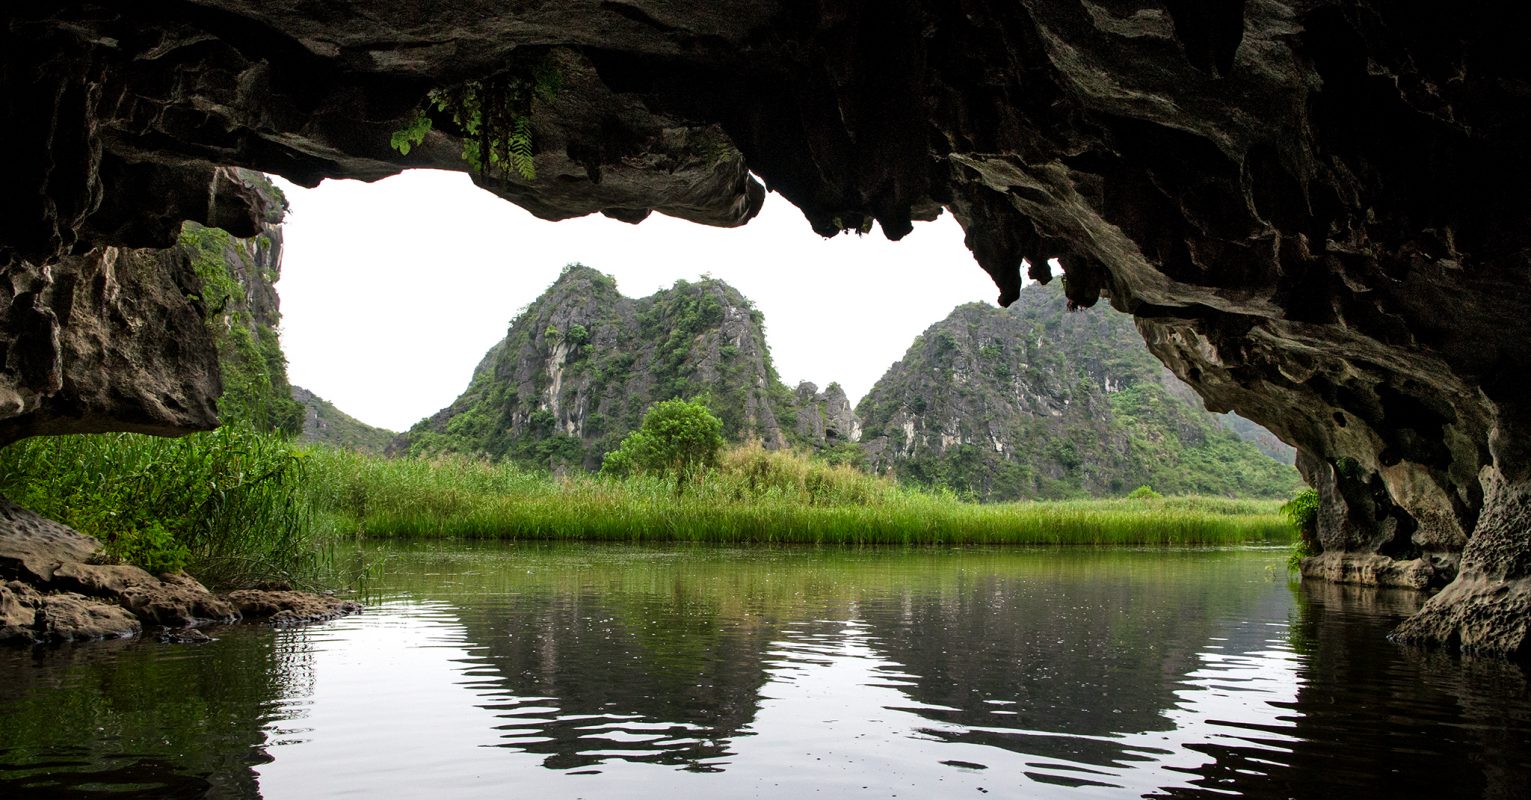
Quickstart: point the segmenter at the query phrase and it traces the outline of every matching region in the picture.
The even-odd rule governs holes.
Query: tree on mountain
[[[674,477],[677,493],[683,492],[685,485],[715,465],[724,442],[721,421],[701,401],[673,399],[656,403],[647,410],[639,429],[623,439],[618,449],[605,454],[602,469],[603,474],[620,476],[639,474]]]

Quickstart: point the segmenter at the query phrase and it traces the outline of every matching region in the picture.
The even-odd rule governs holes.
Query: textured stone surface
[[[799,384],[795,391],[797,412],[796,419],[796,431],[800,439],[821,446],[832,446],[840,444],[860,442],[862,432],[861,424],[842,387],[837,383],[831,383],[821,393],[815,384],[805,381]]]
[[[215,401],[223,390],[215,353],[199,308],[188,296],[197,294],[200,286],[185,254],[177,250],[134,250],[103,245],[80,256],[65,256],[46,268],[23,262],[0,267],[0,306],[8,310],[0,320],[0,443],[37,433],[100,432],[114,429],[167,435],[211,428],[217,424]]]
[[[1435,583],[1436,572],[1429,562],[1422,559],[1403,561],[1372,553],[1353,553],[1330,550],[1317,556],[1303,559],[1300,570],[1303,577],[1342,583],[1404,588],[1420,590],[1431,588]]]
[[[101,544],[94,539],[16,505],[0,496],[0,576],[31,582],[46,582],[52,580],[55,570],[64,564],[89,560],[99,549]]]
[[[1347,552],[1473,567],[1479,517],[1495,517],[1486,483],[1526,481],[1529,418],[1523,398],[1531,351],[1526,178],[1531,175],[1531,67],[1519,56],[1528,13],[1523,7],[1324,0],[1257,0],[1218,4],[1138,0],[923,1],[583,0],[556,4],[402,3],[207,1],[134,7],[16,1],[0,37],[0,108],[12,125],[0,180],[8,189],[0,225],[0,263],[11,277],[4,384],[20,419],[10,435],[95,426],[166,430],[198,427],[196,402],[162,412],[142,397],[72,415],[47,406],[72,366],[52,358],[45,264],[100,247],[166,244],[182,218],[254,233],[252,204],[212,180],[221,164],[261,168],[310,185],[326,175],[374,179],[408,166],[458,167],[460,145],[446,121],[405,158],[388,146],[431,88],[553,64],[565,86],[531,107],[537,180],[480,178],[489,189],[549,219],[599,211],[635,221],[652,209],[714,225],[747,221],[762,194],[745,166],[802,209],[815,231],[881,229],[894,239],[946,207],[966,229],[970,250],[1010,301],[1024,265],[1062,259],[1070,298],[1085,306],[1102,297],[1136,316],[1150,347],[1217,410],[1236,409],[1306,452],[1313,473],[1331,469]],[[1524,524],[1503,545],[1531,554]]]
[[[126,637],[136,635],[142,631],[142,623],[133,613],[120,606],[75,593],[63,592],[41,595],[38,600],[37,631],[39,639],[49,641],[79,641]]]
[[[193,626],[237,621],[244,612],[263,619],[275,614],[283,624],[327,619],[361,610],[357,603],[299,592],[241,593],[220,597],[186,574],[152,575],[136,566],[93,563],[100,557],[97,541],[0,498],[0,579],[7,579],[0,587],[0,642],[76,641],[137,635],[148,625],[177,629]],[[192,641],[196,638],[170,633],[168,640]]]
[[[247,589],[230,592],[226,598],[245,620],[264,620],[279,627],[329,620],[359,612],[363,609],[358,603],[329,596],[286,590]]]
[[[136,566],[83,564],[67,564],[55,571],[54,585],[92,596],[108,598],[121,605],[145,623],[180,627],[212,622],[233,622],[239,617],[234,607],[211,592],[194,579],[182,574],[152,575]]]

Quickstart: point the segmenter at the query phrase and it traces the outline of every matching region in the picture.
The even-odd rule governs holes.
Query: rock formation
[[[534,158],[536,180],[498,173],[477,178],[487,188],[549,219],[595,212],[634,222],[654,210],[709,224],[742,224],[757,210],[763,192],[746,167],[800,208],[823,235],[878,226],[895,239],[945,207],[966,227],[968,245],[1007,303],[1017,297],[1023,261],[1044,278],[1049,257],[1062,261],[1069,298],[1083,306],[1102,298],[1135,316],[1152,350],[1218,410],[1234,409],[1296,445],[1330,509],[1320,534],[1331,560],[1379,555],[1458,577],[1399,632],[1404,640],[1454,643],[1467,650],[1527,655],[1531,612],[1531,433],[1523,380],[1530,366],[1526,204],[1517,188],[1531,171],[1524,8],[1350,0],[1247,0],[1218,4],[1165,0],[1022,0],[1016,3],[841,0],[595,0],[504,6],[469,1],[274,3],[229,0],[119,5],[15,0],[0,34],[0,107],[9,123],[0,252],[6,283],[3,436],[113,427],[166,432],[210,425],[205,342],[190,330],[172,346],[134,343],[130,324],[104,341],[136,370],[107,370],[95,351],[76,357],[66,330],[143,292],[137,286],[76,309],[66,298],[103,280],[111,247],[169,244],[186,218],[253,236],[259,219],[241,188],[217,177],[225,164],[264,170],[310,185],[327,176],[374,179],[410,166],[459,168],[466,126],[436,111],[431,132],[404,157],[389,143],[418,117],[430,91],[480,80],[513,95],[536,72],[558,74],[560,87],[513,108],[518,145]]]
[[[832,447],[859,442],[862,436],[861,422],[844,391],[838,383],[831,383],[821,393],[815,384],[806,381],[800,383],[795,391],[795,403],[797,411],[795,428],[799,441],[810,443],[817,447]]]
[[[638,300],[621,296],[612,277],[580,265],[569,265],[553,285],[513,320],[505,338],[485,355],[463,394],[451,405],[413,427],[392,448],[418,453],[465,452],[519,460],[545,467],[598,469],[605,453],[617,448],[622,438],[639,427],[645,410],[658,401],[702,396],[723,422],[724,435],[731,440],[759,439],[770,449],[794,443],[820,447],[839,434],[850,435],[852,422],[814,428],[802,422],[808,411],[779,380],[765,341],[762,314],[735,289],[720,280],[678,281],[673,287]],[[844,415],[850,405],[841,391],[837,402],[810,394],[805,401],[818,413],[820,401]]]
[[[147,626],[161,626],[176,641],[200,641],[206,637],[189,637],[176,632],[196,626],[247,619],[267,619],[279,625],[326,619],[357,612],[361,607],[353,602],[282,589],[240,590],[221,598],[185,574],[152,575],[136,566],[102,563],[100,542],[0,498],[0,643],[89,640],[137,635]]]
[[[1204,410],[1200,399],[1147,352],[1130,318],[1103,308],[1066,312],[1064,294],[1054,286],[1029,284],[1007,310],[980,303],[964,304],[920,335],[858,405],[870,467],[897,475],[901,481],[947,487],[988,501],[1064,497],[1082,494],[1121,496],[1144,484],[1164,493],[1289,497],[1299,488],[1298,472],[1269,458],[1227,428],[1219,417]]]

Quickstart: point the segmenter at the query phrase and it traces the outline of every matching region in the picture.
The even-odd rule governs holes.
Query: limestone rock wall
[[[201,289],[186,253],[176,250],[139,250],[102,245],[77,256],[65,256],[42,268],[23,261],[0,269],[0,351],[4,354],[0,375],[0,443],[39,433],[66,433],[123,430],[167,435],[212,428],[217,424],[216,401],[222,390],[217,354],[194,297]]]

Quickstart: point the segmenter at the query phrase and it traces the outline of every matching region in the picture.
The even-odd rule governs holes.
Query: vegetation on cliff
[[[304,443],[322,444],[381,456],[399,435],[395,432],[369,425],[354,418],[326,400],[299,386],[292,386],[292,398],[302,406],[304,413],[301,432],[297,438]]]
[[[595,470],[628,434],[638,429],[646,409],[658,402],[679,398],[699,400],[721,419],[723,436],[734,443],[758,437],[770,448],[810,442],[793,427],[798,416],[793,393],[780,382],[764,340],[763,315],[736,290],[720,280],[678,281],[671,288],[637,300],[621,296],[612,278],[588,267],[572,264],[539,299],[516,316],[504,340],[486,353],[463,394],[448,407],[413,427],[405,436],[410,455],[471,454],[559,471],[571,469]]]
[[[1272,459],[1228,429],[1218,417],[1204,410],[1193,394],[1148,353],[1130,318],[1103,308],[1069,312],[1059,289],[1032,283],[1008,310],[977,303],[964,305],[923,333],[859,404],[864,446],[872,469],[915,485],[947,488],[985,501],[1123,494],[1145,484],[1165,494],[1289,497],[1301,483],[1295,469]]]
[[[1102,310],[1067,314],[1059,291],[1033,285],[1010,311],[979,304],[964,306],[920,337],[855,410],[835,383],[820,392],[810,383],[788,391],[774,371],[760,313],[737,291],[717,280],[684,281],[642,300],[624,298],[609,276],[572,264],[544,294],[515,317],[506,338],[485,355],[466,390],[452,405],[417,425],[404,438],[412,455],[469,454],[557,471],[595,470],[639,424],[644,408],[673,399],[697,399],[721,419],[723,437],[734,444],[758,437],[767,448],[806,447],[837,462],[862,465],[915,486],[949,490],[984,501],[1124,494],[1142,484],[1170,494],[1282,497],[1294,492],[1300,481],[1279,441],[1248,421],[1224,420],[1202,409],[1198,399],[1150,356],[1128,317]],[[1234,426],[1288,463],[1280,464],[1229,430]]]
[[[225,231],[188,222],[183,225],[177,247],[188,257],[201,282],[200,303],[217,348],[225,391],[219,403],[220,418],[247,420],[256,428],[295,434],[302,430],[304,411],[293,397],[277,332],[281,317],[275,283],[280,278],[282,235],[279,225],[286,209],[285,198],[263,175],[242,170],[240,177],[267,199],[267,218],[260,234],[251,238],[236,238]]]

